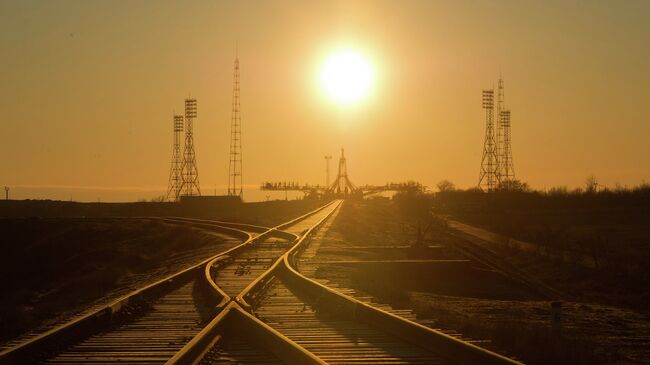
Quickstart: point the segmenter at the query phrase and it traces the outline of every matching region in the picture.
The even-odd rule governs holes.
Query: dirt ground
[[[157,219],[138,218],[144,216],[186,216],[272,226],[293,219],[324,204],[318,200],[293,200],[241,204],[235,208],[221,207],[191,211],[176,203],[117,203],[113,204],[46,201],[2,201],[0,205],[0,253],[0,344],[28,332],[39,332],[111,302],[128,293],[202,261],[239,243],[238,239],[201,229],[167,223]]]
[[[4,278],[0,289],[0,343],[32,329],[54,323],[93,305],[121,295],[198,262],[238,243],[238,239],[206,231],[144,219],[30,219],[0,219],[0,230],[3,234],[0,261],[0,277]]]
[[[557,290],[570,290],[571,298],[563,301],[560,322],[551,323],[551,298],[545,298],[503,275],[477,263],[388,264],[376,261],[409,259],[454,260],[466,258],[454,248],[459,239],[448,234],[444,227],[437,227],[425,238],[429,247],[416,249],[407,247],[415,240],[415,233],[407,227],[390,201],[380,199],[361,202],[347,201],[320,246],[318,256],[324,262],[315,275],[368,294],[396,307],[414,309],[419,318],[433,318],[436,327],[455,330],[473,339],[489,339],[492,348],[531,364],[644,364],[650,356],[650,315],[644,311],[599,302],[591,293],[597,288],[598,276],[590,276],[586,271],[579,275],[552,261],[541,261],[533,256],[526,257],[523,253],[503,252],[501,256],[511,264],[522,265],[526,272]],[[373,260],[373,263],[353,263],[356,261]],[[585,289],[585,295],[581,295],[580,287]]]
[[[67,217],[72,218],[98,218],[127,217],[133,218],[142,217],[166,217],[171,216],[196,218],[247,223],[265,226],[272,226],[277,225],[324,205],[323,201],[316,199],[287,200],[280,200],[234,204],[225,204],[206,202],[202,204],[189,204],[166,202],[99,203],[86,203],[67,201],[33,200],[0,200],[0,218],[44,217],[57,218]]]

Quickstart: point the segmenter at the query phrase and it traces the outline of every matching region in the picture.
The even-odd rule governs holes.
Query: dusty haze
[[[12,198],[68,198],[69,190],[97,189],[90,199],[79,192],[79,199],[131,200],[163,194],[170,169],[172,113],[181,110],[188,94],[199,99],[195,141],[200,180],[205,193],[224,192],[227,179],[232,67],[237,42],[241,67],[244,184],[255,185],[266,180],[291,180],[323,184],[326,153],[338,157],[340,146],[345,146],[351,180],[361,185],[413,179],[431,187],[446,177],[462,188],[477,184],[484,129],[480,89],[494,86],[501,70],[505,83],[505,103],[512,111],[512,141],[516,176],[537,189],[557,185],[582,186],[586,175],[595,174],[604,185],[633,185],[650,180],[650,124],[647,117],[650,94],[650,2],[554,2],[480,1],[463,4],[451,2],[333,2],[117,1],[4,1],[0,2],[1,138],[0,185],[14,186]],[[377,72],[376,88],[367,102],[347,109],[334,106],[324,96],[317,82],[320,63],[331,51],[341,47],[355,47],[372,60]]]

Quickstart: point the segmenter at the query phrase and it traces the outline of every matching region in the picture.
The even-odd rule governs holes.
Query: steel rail
[[[57,348],[81,341],[94,335],[104,328],[110,328],[114,323],[114,319],[132,304],[135,305],[158,297],[168,295],[177,283],[194,282],[206,288],[201,290],[202,295],[207,294],[211,301],[217,302],[213,309],[216,314],[230,299],[223,296],[215,287],[213,282],[196,278],[204,277],[210,267],[215,261],[227,259],[229,255],[252,244],[257,241],[270,237],[279,237],[293,241],[298,236],[278,229],[285,225],[269,228],[235,223],[224,222],[227,226],[208,221],[196,222],[180,221],[201,226],[235,237],[241,238],[243,242],[227,250],[221,252],[192,266],[125,295],[110,303],[97,309],[76,317],[69,321],[37,335],[36,336],[0,352],[0,364],[21,364],[42,358],[46,355],[58,352]],[[292,220],[286,223],[295,223],[317,212],[320,208]],[[259,232],[263,228],[264,232],[256,236],[242,229]]]
[[[313,232],[321,226],[329,216],[328,214],[304,233],[287,252],[261,275],[253,281],[236,297],[234,302],[244,310],[253,314],[253,302],[259,299],[275,279],[280,279],[319,299],[321,305],[326,302],[337,309],[337,314],[344,316],[351,320],[365,323],[380,330],[391,334],[407,342],[435,353],[455,363],[470,364],[521,364],[509,358],[391,313],[358,300],[319,283],[303,275],[296,269],[298,255],[306,248],[305,244]],[[279,346],[274,353],[280,359],[288,363],[297,363],[298,359],[293,358],[285,353],[287,348],[299,347],[304,348],[287,337],[283,347]],[[200,344],[196,343],[192,350],[200,357],[179,359],[184,361],[171,361],[167,364],[196,364],[202,355],[209,350],[206,346],[199,352]],[[208,342],[210,347],[214,346],[218,340],[211,341],[205,340],[216,333],[203,333],[203,346]]]
[[[262,226],[243,223],[212,220],[200,219],[184,217],[180,217],[170,216],[171,217],[166,217],[156,218],[165,221],[179,221],[190,222],[203,223],[238,229],[259,233],[267,231],[269,227]]]
[[[221,252],[194,265],[127,294],[104,306],[84,314],[35,336],[27,340],[0,352],[0,364],[7,364],[22,363],[33,356],[30,356],[43,348],[54,347],[59,344],[61,338],[67,338],[69,343],[97,332],[97,329],[110,325],[114,317],[130,304],[135,304],[159,295],[175,283],[189,278],[205,267],[204,274],[208,272],[210,265],[232,253],[249,245],[258,240],[269,237],[277,237],[295,239],[296,235],[277,229],[285,225],[281,225],[272,228],[228,222],[222,222],[181,220],[175,220],[190,223],[194,223],[231,236],[242,238],[243,242],[225,251]],[[210,288],[207,293],[217,301],[216,310],[222,309],[230,299],[223,296],[223,294],[210,279],[207,283]],[[294,223],[315,213],[321,209],[320,208],[292,220],[286,223]],[[256,233],[264,229],[263,233],[255,236],[243,229],[247,229]],[[169,218],[170,222],[175,218]]]
[[[232,300],[215,281],[211,274],[211,269],[217,262],[222,261],[232,260],[237,254],[253,245],[257,242],[261,241],[270,235],[281,235],[293,242],[294,242],[300,238],[296,235],[282,230],[319,212],[332,204],[331,202],[325,205],[305,214],[290,221],[269,229],[246,243],[235,247],[225,252],[221,255],[211,260],[205,267],[205,277],[210,286],[222,297],[220,304],[222,307]]]
[[[224,332],[238,332],[242,335],[254,338],[256,342],[280,359],[286,363],[295,364],[326,364],[322,360],[295,343],[287,337],[260,320],[241,307],[246,305],[239,294],[233,301],[216,283],[212,277],[210,269],[216,260],[206,266],[205,275],[209,282],[222,298],[219,305],[224,307],[220,314],[216,317],[165,364],[170,365],[177,365],[196,364],[204,357],[207,352],[217,344]],[[340,204],[340,202],[334,201],[302,216],[273,228],[268,231],[284,229],[317,213],[333,204]],[[254,287],[275,269],[286,253],[275,260],[272,266],[250,283],[245,290]],[[321,224],[335,210],[333,210],[317,223]],[[296,234],[292,243],[296,243],[300,239]],[[263,234],[255,238],[260,238]]]
[[[298,255],[307,247],[303,243],[308,239],[313,231],[324,222],[324,220],[308,231],[283,258],[282,265],[278,265],[279,275],[288,281],[292,281],[305,290],[324,300],[330,300],[341,308],[345,309],[344,313],[351,319],[359,320],[393,334],[409,342],[440,354],[446,358],[455,362],[470,364],[520,364],[520,363],[504,356],[459,339],[376,307],[333,289],[301,274],[297,269]]]
[[[293,249],[284,256],[282,265],[278,265],[278,276],[319,298],[321,302],[328,301],[350,319],[361,321],[385,331],[396,335],[404,340],[439,354],[449,360],[463,364],[522,364],[514,360],[444,333],[376,307],[333,289],[301,274],[296,268],[297,256],[304,247],[299,242]]]
[[[212,349],[218,346],[224,334],[235,334],[250,339],[285,363],[298,364],[327,364],[324,360],[255,316],[253,307],[270,286],[277,280],[303,293],[319,298],[319,303],[332,305],[337,308],[337,315],[352,321],[369,325],[418,347],[439,355],[455,363],[472,364],[520,364],[513,360],[365,303],[315,281],[301,274],[297,269],[298,257],[305,248],[312,234],[340,207],[341,201],[334,201],[288,222],[268,229],[255,237],[244,231],[248,237],[244,242],[198,264],[135,292],[178,280],[178,275],[188,272],[195,273],[203,267],[204,282],[208,284],[218,312],[214,318],[168,360],[166,364],[197,364]],[[271,266],[253,280],[233,299],[217,285],[210,270],[221,261],[233,260],[239,253],[272,236],[290,239],[291,247],[273,262]],[[314,224],[301,232],[300,236],[283,230],[321,211],[331,205],[337,205]],[[212,228],[237,230],[234,226],[226,227],[207,221],[198,223]],[[116,306],[117,311],[129,301]],[[0,364],[5,359],[0,352]]]
[[[43,348],[50,346],[58,342],[61,337],[81,338],[93,332],[98,328],[110,324],[112,318],[128,305],[140,302],[155,297],[179,281],[188,278],[197,273],[200,269],[214,258],[224,254],[220,253],[196,264],[125,295],[106,305],[101,307],[94,311],[84,314],[44,332],[24,342],[0,352],[0,364],[22,363],[26,358]],[[245,241],[237,246],[241,246],[255,238],[249,233],[239,229],[217,226],[211,227],[227,235],[241,238]]]

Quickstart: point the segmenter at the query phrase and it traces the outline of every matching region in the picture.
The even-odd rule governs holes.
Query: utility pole
[[[5,200],[9,200],[9,192],[10,188],[7,186],[4,187],[5,193]]]
[[[328,188],[329,188],[330,176],[330,160],[333,158],[331,157],[333,156],[329,155],[324,156],[324,157],[326,161],[326,183],[325,187]]]

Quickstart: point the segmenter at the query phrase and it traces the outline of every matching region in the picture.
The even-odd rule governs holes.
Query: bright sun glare
[[[346,106],[354,104],[367,97],[370,92],[373,85],[374,75],[372,66],[364,56],[354,51],[344,51],[330,55],[326,60],[323,65],[321,76],[321,83],[328,96],[338,104]]]

